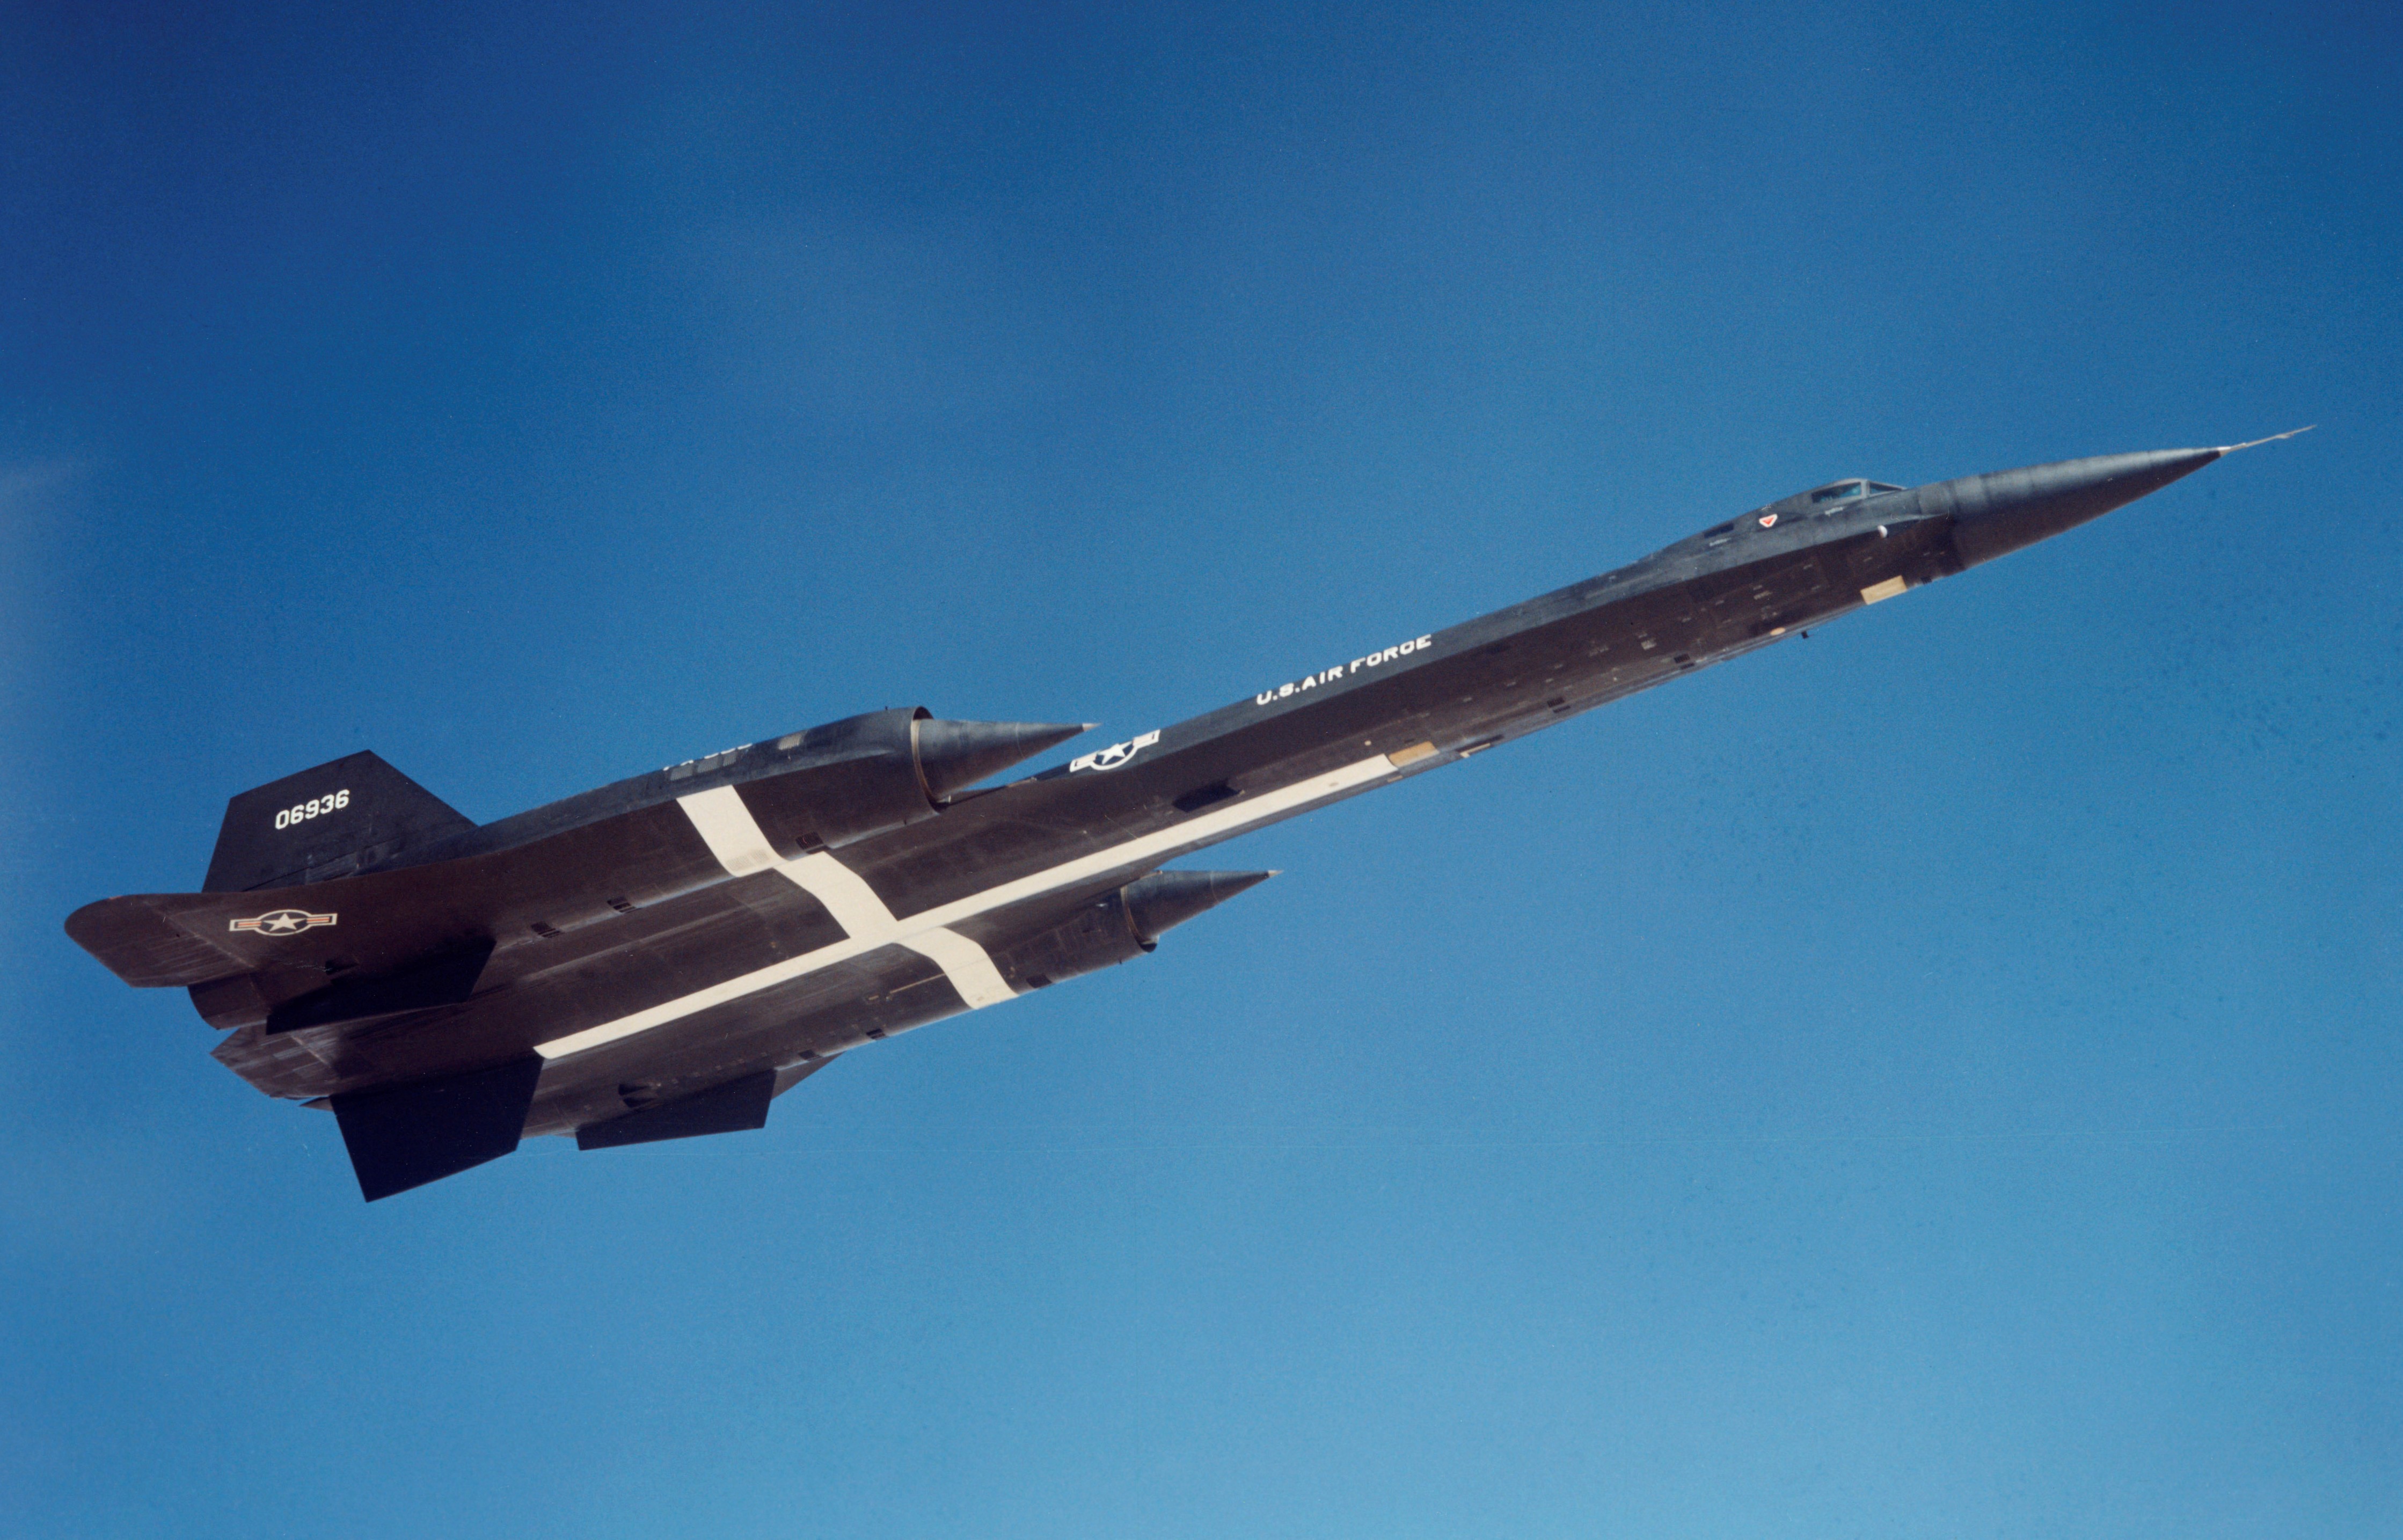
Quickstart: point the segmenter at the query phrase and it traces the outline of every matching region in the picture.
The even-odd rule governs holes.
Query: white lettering
[[[283,830],[348,806],[351,793],[347,787],[333,793],[321,796],[279,811],[274,814],[273,828]]]
[[[1432,632],[1354,659],[1345,663],[1312,673],[1271,690],[1260,692],[1254,697],[1255,705],[1264,707],[1321,686],[1331,685],[1366,668],[1375,668],[1422,652],[1432,646]]]

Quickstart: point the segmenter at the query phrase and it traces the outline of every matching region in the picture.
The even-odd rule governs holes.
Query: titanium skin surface
[[[716,753],[479,827],[371,754],[356,754],[233,798],[201,892],[108,898],[69,917],[68,935],[133,986],[182,986],[222,1037],[215,1057],[264,1092],[335,1112],[366,1198],[382,1198],[509,1153],[524,1134],[572,1134],[587,1149],[762,1127],[771,1100],[841,1055],[883,1038],[1149,952],[1162,934],[1273,874],[1161,869],[1171,861],[1236,835],[1419,774],[2049,538],[2175,481],[2241,446],[2091,457],[1907,488],[1849,479],[1770,503],[1617,570],[1459,625],[1319,665],[1219,710],[1118,742],[1007,785],[971,787],[1085,730],[1085,725],[946,722],[910,709],[876,713]]]

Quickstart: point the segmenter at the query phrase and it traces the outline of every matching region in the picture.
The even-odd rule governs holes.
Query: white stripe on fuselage
[[[778,866],[781,860],[733,785],[726,785],[677,798],[677,801],[715,858],[730,876],[740,877]]]
[[[946,927],[913,936],[899,944],[937,963],[970,1008],[983,1008],[1016,997],[983,947],[971,938]]]
[[[900,944],[935,961],[972,1007],[1013,997],[981,946],[948,927],[986,912],[1120,869],[1335,797],[1396,772],[1387,756],[1378,756],[1186,820],[1175,825],[905,918],[895,918],[862,878],[823,853],[789,862],[776,857],[733,788],[717,788],[678,799],[727,869],[767,848],[770,866],[819,899],[850,934],[842,940],[535,1047],[544,1059],[555,1059],[599,1047],[737,1000],[889,945]]]
[[[867,881],[831,855],[819,851],[790,861],[779,856],[734,787],[723,786],[676,798],[691,823],[730,877],[772,869],[821,903],[850,940],[876,946],[898,943],[937,963],[970,1008],[979,1008],[1016,997],[982,948],[973,940],[947,930],[907,932]],[[556,1057],[562,1042],[585,1047],[581,1034],[537,1047],[547,1057]]]

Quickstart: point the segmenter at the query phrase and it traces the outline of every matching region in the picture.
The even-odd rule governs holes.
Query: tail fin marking
[[[293,887],[357,871],[403,849],[422,846],[472,829],[477,825],[370,752],[363,751],[238,795],[229,800],[201,892],[223,893]]]

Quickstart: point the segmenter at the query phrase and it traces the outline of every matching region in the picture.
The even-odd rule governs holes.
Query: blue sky
[[[0,1519],[41,1535],[2374,1535],[2403,1525],[2401,571],[2402,28],[2386,7],[21,7],[0,20],[0,647],[7,872],[0,1232]],[[361,1206],[330,1119],[251,1092],[178,994],[125,991],[57,928],[90,897],[196,886],[227,796],[367,746],[480,821],[692,755],[885,704],[1143,729],[1625,562],[1727,515],[1841,474],[1912,482],[2080,454],[2231,441],[2321,423],[2040,548],[1410,784],[1244,839],[1224,859],[1286,872],[1124,969],[861,1052],[783,1101],[764,1133],[583,1156],[555,1141],[396,1200]]]

